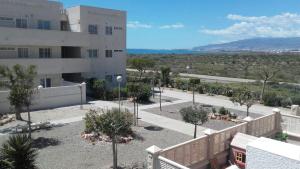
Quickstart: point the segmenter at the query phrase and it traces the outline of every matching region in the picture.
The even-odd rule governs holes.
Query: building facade
[[[25,66],[33,65],[37,65],[38,77],[36,81],[37,85],[41,84],[45,87],[54,87],[63,85],[63,81],[80,82],[90,78],[104,79],[112,85],[117,84],[115,76],[122,75],[125,80],[126,72],[126,12],[123,11],[84,6],[78,6],[65,9],[60,2],[44,0],[0,0],[0,65],[12,66],[18,64]]]

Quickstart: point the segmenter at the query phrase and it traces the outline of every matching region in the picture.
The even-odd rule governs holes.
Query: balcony
[[[88,36],[83,33],[54,30],[50,30],[30,29],[12,28],[0,27],[0,45],[24,46],[67,46],[86,47],[89,45],[88,40]]]
[[[24,65],[22,66],[36,65],[37,67],[38,74],[55,74],[68,73],[89,72],[91,71],[90,64],[91,61],[89,59],[77,58],[69,58],[71,59],[63,58],[51,58],[47,59],[35,58],[22,59],[16,58],[18,59],[0,59],[0,65],[5,65],[9,67],[11,67],[17,64]]]

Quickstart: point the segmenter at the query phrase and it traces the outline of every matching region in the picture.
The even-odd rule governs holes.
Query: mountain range
[[[215,44],[203,46],[195,47],[191,49],[169,49],[171,50],[163,49],[129,49],[126,51],[130,54],[192,54],[196,53],[219,52],[273,52],[277,53],[282,52],[300,52],[300,37],[293,37],[291,38],[257,38],[241,40],[225,43],[219,44]]]
[[[265,52],[287,52],[300,51],[300,37],[295,37],[291,38],[257,38],[241,40],[225,43],[221,44],[217,44],[202,46],[193,48],[193,50],[203,52],[235,52],[244,51]]]

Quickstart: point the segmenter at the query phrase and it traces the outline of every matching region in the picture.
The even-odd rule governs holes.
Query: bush
[[[109,137],[113,132],[117,132],[122,136],[126,136],[133,133],[131,127],[133,122],[133,118],[131,113],[127,110],[122,110],[119,113],[119,109],[115,108],[112,109],[105,112],[104,110],[100,110],[96,111],[97,110],[91,110],[86,114],[85,121],[85,133],[90,133],[94,132],[100,134],[98,133],[103,133],[108,135]],[[114,124],[116,125],[111,125]]]
[[[139,90],[137,100],[140,102],[149,102],[150,100],[150,98],[152,95],[151,87],[149,85],[145,84],[141,84],[139,87]]]
[[[294,96],[291,98],[292,104],[296,105],[300,105],[300,95],[299,94],[295,96]]]
[[[121,98],[127,98],[128,96],[128,92],[127,88],[121,88],[120,90],[120,94]],[[119,96],[119,89],[118,88],[114,88],[112,92],[113,98],[117,99]]]
[[[226,115],[230,114],[230,111],[223,107],[220,108],[218,113],[222,115]]]
[[[285,97],[287,98],[283,98],[281,101],[281,106],[283,107],[287,107],[292,105],[292,101],[290,97]]]
[[[277,94],[273,92],[268,92],[270,93],[265,93],[265,95],[263,97],[263,104],[266,106],[281,106],[281,102],[282,98],[277,95]]]
[[[16,134],[18,135],[13,135],[9,137],[9,138],[2,146],[0,152],[0,168],[13,169],[37,169],[36,162],[35,163],[38,154],[37,150],[33,148],[33,145],[31,139],[26,135]]]
[[[286,142],[288,138],[288,134],[286,133],[278,132],[280,133],[276,133],[275,138],[275,140],[282,141],[282,142]]]

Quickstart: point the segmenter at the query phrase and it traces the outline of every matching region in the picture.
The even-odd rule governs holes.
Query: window
[[[21,58],[28,58],[28,48],[18,48],[18,57]]]
[[[0,47],[0,51],[14,51],[15,49],[16,48],[6,47]]]
[[[49,48],[40,48],[39,51],[39,57],[42,58],[51,58],[51,49]]]
[[[97,58],[98,56],[98,50],[96,49],[89,49],[88,52],[89,58]]]
[[[13,18],[5,17],[0,17],[0,26],[7,27],[14,27],[15,26],[14,19]]]
[[[27,19],[18,19],[20,18],[16,19],[16,27],[19,28],[27,28]]]
[[[123,50],[114,50],[114,52],[123,52]]]
[[[92,34],[98,34],[98,29],[97,25],[89,25],[88,28],[89,33]]]
[[[38,23],[38,29],[50,30],[51,25],[50,22],[51,21],[39,20]]]
[[[106,75],[105,78],[106,81],[108,82],[112,82],[112,75]]]
[[[40,85],[44,87],[43,88],[51,87],[51,79],[49,78],[44,78],[40,79]]]
[[[121,27],[114,27],[114,30],[123,30],[123,28]]]
[[[105,55],[107,58],[111,58],[112,56],[112,50],[107,50],[105,51]]]
[[[105,28],[106,32],[106,35],[112,35],[112,27],[110,26],[106,26],[106,30]]]
[[[244,163],[246,162],[246,155],[245,154],[240,152],[236,152],[236,161],[238,161]]]

